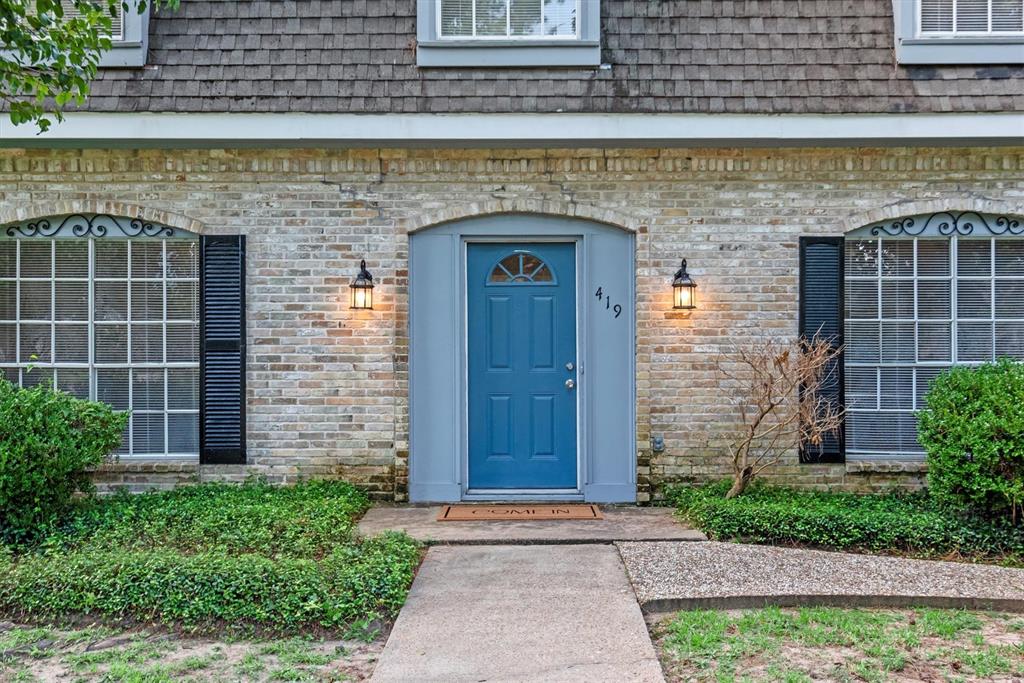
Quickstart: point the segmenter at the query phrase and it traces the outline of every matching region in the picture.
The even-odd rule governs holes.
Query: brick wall
[[[210,233],[248,234],[248,466],[224,468],[191,464],[117,464],[98,474],[101,486],[167,486],[197,480],[261,476],[280,483],[304,477],[344,477],[364,484],[378,497],[404,499],[407,482],[408,438],[407,231],[442,220],[512,209],[578,215],[620,224],[637,231],[638,462],[641,500],[657,497],[664,482],[703,480],[726,472],[722,436],[734,419],[714,368],[716,356],[730,345],[762,335],[793,338],[797,325],[798,237],[805,234],[836,234],[884,218],[951,208],[1024,213],[1024,148],[987,149],[599,150],[310,150],[78,151],[0,150],[0,223],[41,215],[79,211],[147,212],[148,217]],[[798,466],[793,458],[775,473],[781,479],[799,485],[873,490],[896,484],[920,486],[923,468],[916,464]],[[690,314],[672,311],[669,282],[683,256],[700,285],[700,308]],[[350,311],[347,285],[363,257],[377,282],[374,311]],[[651,453],[650,436],[664,436],[665,452]]]

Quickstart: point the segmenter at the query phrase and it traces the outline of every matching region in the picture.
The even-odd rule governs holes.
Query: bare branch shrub
[[[739,416],[736,432],[728,441],[734,480],[726,498],[732,498],[743,493],[756,476],[779,463],[783,456],[798,446],[820,448],[826,438],[842,427],[844,408],[822,394],[822,387],[836,378],[829,378],[829,371],[833,372],[842,349],[817,335],[814,339],[788,343],[768,338],[747,346],[736,346],[721,358],[718,369]]]

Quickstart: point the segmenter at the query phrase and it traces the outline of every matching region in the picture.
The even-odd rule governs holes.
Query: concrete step
[[[679,522],[671,508],[623,506],[601,507],[604,518],[600,520],[476,521],[437,521],[441,506],[402,506],[380,505],[369,510],[359,523],[358,530],[361,534],[371,535],[387,530],[399,530],[426,544],[480,545],[605,544],[620,541],[703,541],[708,539],[704,534]]]

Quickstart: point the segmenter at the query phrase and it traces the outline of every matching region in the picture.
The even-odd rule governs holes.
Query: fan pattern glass
[[[550,284],[554,282],[554,276],[549,266],[534,255],[528,252],[516,252],[505,257],[495,265],[490,274],[488,280],[488,284],[524,284],[528,283],[543,284]]]

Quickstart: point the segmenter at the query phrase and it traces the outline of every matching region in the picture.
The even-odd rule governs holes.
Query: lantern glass
[[[360,271],[350,285],[351,300],[350,305],[352,309],[372,309],[373,305],[373,280],[372,276],[366,269],[366,264],[364,260],[360,262]]]
[[[365,287],[351,286],[351,307],[354,309],[372,309],[373,305],[373,292],[372,287]]]
[[[681,310],[691,310],[696,308],[696,290],[697,284],[689,275],[687,271],[687,263],[685,259],[681,262],[681,267],[676,273],[672,284],[673,288],[673,308]]]
[[[679,309],[693,309],[696,307],[695,302],[695,288],[687,285],[674,285],[674,308]]]

